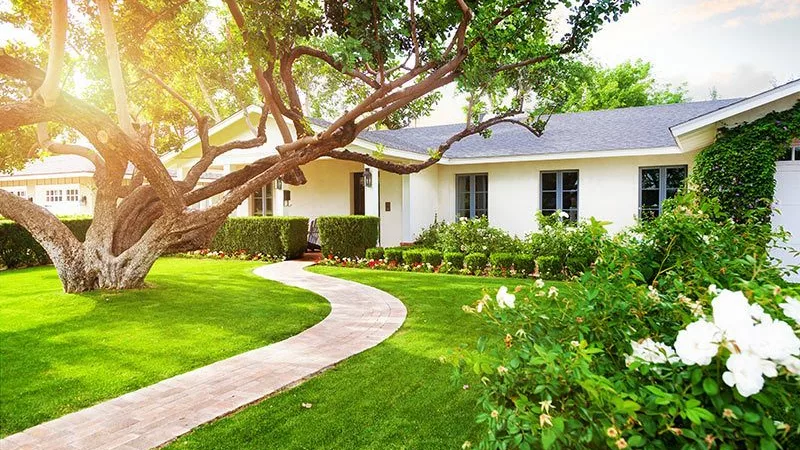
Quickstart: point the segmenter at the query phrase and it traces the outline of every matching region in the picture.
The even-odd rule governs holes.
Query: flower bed
[[[244,250],[240,250],[232,252],[214,251],[206,249],[177,254],[173,256],[194,259],[236,260],[247,261],[280,262],[286,259],[283,255],[268,255],[260,253],[252,254]]]
[[[460,259],[448,253],[444,255],[434,250],[428,249],[409,250],[412,262],[406,264],[404,257],[399,263],[396,259],[382,258],[377,259],[371,258],[341,258],[331,255],[319,261],[318,265],[406,272],[451,274],[521,278],[530,278],[538,275],[534,272],[527,272],[523,269],[518,271],[514,265],[508,266],[495,266],[488,264],[486,256],[480,253],[482,260],[475,263],[471,266],[465,260],[462,254]],[[438,265],[430,262],[441,261]],[[473,256],[473,260],[480,259]],[[520,258],[525,261],[528,259]]]

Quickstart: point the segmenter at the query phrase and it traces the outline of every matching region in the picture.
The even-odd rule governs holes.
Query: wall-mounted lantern
[[[372,187],[372,174],[370,168],[369,169],[368,167],[364,169],[363,177],[364,181],[364,186],[367,187]]]
[[[86,196],[82,196],[80,200],[81,205],[82,205],[86,206],[88,201]]]
[[[283,203],[285,207],[290,207],[291,205],[291,191],[287,190],[283,191]]]
[[[275,182],[275,188],[278,190],[282,190],[283,188],[283,182],[281,177],[278,177]]]

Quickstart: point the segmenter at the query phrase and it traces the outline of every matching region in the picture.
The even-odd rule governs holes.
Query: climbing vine
[[[771,113],[755,121],[732,128],[724,128],[719,131],[716,142],[699,153],[694,170],[693,181],[703,195],[717,198],[724,210],[736,219],[742,220],[753,209],[769,206],[774,198],[776,162],[789,148],[793,139],[800,138],[800,101],[792,108],[785,111]],[[770,220],[767,212],[763,220]]]

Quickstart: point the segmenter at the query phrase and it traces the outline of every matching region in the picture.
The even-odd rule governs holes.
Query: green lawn
[[[97,292],[81,295],[63,294],[54,268],[44,267],[0,272],[0,436],[5,436],[45,421],[227,357],[289,337],[322,320],[331,308],[324,299],[308,292],[265,280],[252,274],[252,270],[263,263],[166,258],[158,261],[147,280],[151,288],[124,292]]]
[[[335,368],[293,389],[217,422],[204,426],[172,444],[169,449],[321,449],[434,449],[459,448],[467,438],[474,442],[480,428],[474,423],[476,396],[475,389],[465,390],[451,379],[452,367],[437,360],[462,343],[472,345],[485,330],[479,319],[462,312],[461,306],[479,300],[483,286],[494,289],[504,284],[512,286],[522,281],[445,275],[402,273],[351,269],[315,267],[312,271],[364,283],[384,290],[400,298],[408,308],[408,319],[398,332],[377,347],[350,358]],[[312,408],[304,409],[301,403],[312,403]]]

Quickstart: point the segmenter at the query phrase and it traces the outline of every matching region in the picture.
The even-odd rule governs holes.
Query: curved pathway
[[[291,338],[226,359],[25,430],[0,441],[0,449],[117,449],[121,450],[146,449],[161,446],[203,424],[291,387],[349,357],[372,347],[389,337],[401,326],[406,316],[406,308],[398,299],[378,289],[348,281],[316,274],[303,270],[310,262],[288,261],[257,268],[254,273],[265,278],[308,290],[325,297],[332,305],[331,313],[321,322]]]

